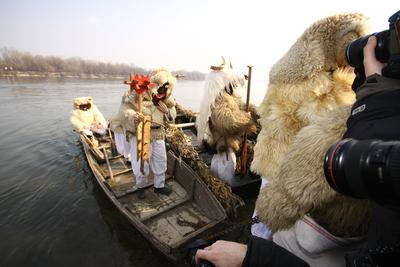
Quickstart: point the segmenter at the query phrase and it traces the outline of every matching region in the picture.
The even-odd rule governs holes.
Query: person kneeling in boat
[[[147,183],[147,179],[151,170],[154,176],[154,192],[165,195],[169,195],[172,191],[165,183],[165,175],[167,168],[167,158],[165,142],[165,123],[169,123],[173,122],[176,116],[175,102],[172,96],[172,91],[175,87],[176,83],[176,78],[167,69],[159,69],[151,76],[150,81],[156,85],[152,91],[152,101],[143,101],[142,106],[142,113],[135,112],[135,120],[136,124],[143,119],[143,115],[151,115],[151,128],[150,157],[148,163],[146,160],[143,164],[143,172],[141,169],[141,159],[137,157],[137,134],[130,139],[131,147],[132,168],[136,179],[136,185],[139,199],[143,199],[145,196],[144,188]]]
[[[70,121],[75,131],[85,135],[91,137],[95,134],[101,137],[105,136],[107,129],[107,122],[102,114],[97,107],[93,102],[93,98],[90,96],[85,97],[78,97],[74,99],[73,111],[71,112]]]

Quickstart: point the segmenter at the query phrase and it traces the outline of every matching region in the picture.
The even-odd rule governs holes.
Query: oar
[[[100,146],[102,147],[99,147],[102,151],[104,155],[104,159],[105,158],[108,169],[110,179],[114,181],[114,178],[111,166],[109,160],[109,159],[104,146]]]
[[[241,176],[243,177],[246,175],[247,171],[247,133],[244,134],[242,149],[241,160]],[[248,81],[247,88],[246,107],[246,112],[249,112],[249,110],[250,94],[251,80],[252,66],[248,66]]]
[[[109,137],[111,141],[110,145],[111,147],[111,151],[112,157],[116,157],[119,154],[116,148],[115,142],[114,142],[110,128],[111,128],[111,121],[109,124],[108,131]]]

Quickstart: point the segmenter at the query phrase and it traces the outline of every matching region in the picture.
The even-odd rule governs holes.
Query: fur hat
[[[160,68],[153,71],[154,75],[151,75],[150,80],[151,82],[156,84],[157,85],[152,88],[153,93],[157,94],[157,89],[163,86],[167,86],[166,97],[167,98],[171,95],[176,85],[176,81],[177,81],[176,77],[168,70],[164,68]]]
[[[368,19],[363,15],[359,13],[351,14],[340,14],[325,18],[315,23],[308,28],[289,50],[272,68],[270,72],[270,82],[280,81],[289,83],[296,82],[311,78],[322,71],[332,71],[346,64],[344,55],[346,46],[353,40],[368,33]]]
[[[79,106],[83,104],[91,104],[92,106],[93,102],[93,98],[91,96],[87,96],[85,97],[78,97],[73,100],[73,108],[75,109],[79,109]]]

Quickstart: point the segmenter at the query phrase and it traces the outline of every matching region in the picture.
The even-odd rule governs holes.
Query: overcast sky
[[[388,28],[387,18],[400,8],[400,1],[339,0],[333,1],[290,1],[286,0],[268,1],[245,0],[241,1],[229,0],[151,0],[131,1],[115,0],[111,1],[95,0],[0,0],[0,47],[7,47],[42,55],[53,55],[65,57],[77,56],[81,58],[116,63],[133,63],[144,68],[153,68],[163,66],[174,70],[181,69],[208,72],[210,64],[218,62],[221,54],[232,59],[234,66],[245,69],[248,64],[254,65],[254,69],[266,76],[271,65],[281,57],[308,26],[319,19],[341,12],[362,12],[371,18],[371,31],[380,31]]]

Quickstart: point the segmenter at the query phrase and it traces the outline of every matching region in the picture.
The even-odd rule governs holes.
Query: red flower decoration
[[[149,76],[143,75],[136,74],[134,77],[133,74],[130,74],[130,80],[128,81],[124,81],[124,83],[130,85],[131,91],[131,93],[134,89],[138,94],[142,94],[146,91],[150,90],[151,88],[155,86],[155,84],[150,82]]]

